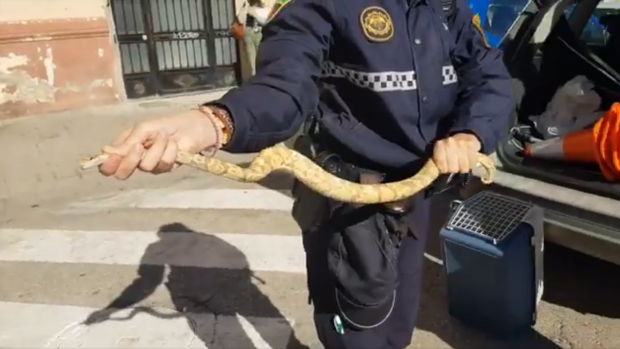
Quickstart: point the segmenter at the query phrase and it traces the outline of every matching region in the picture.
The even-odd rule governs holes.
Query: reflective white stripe
[[[369,89],[378,92],[417,90],[417,83],[415,79],[415,72],[411,71],[397,72],[393,71],[385,72],[361,72],[338,66],[331,62],[325,62],[323,68],[322,77],[344,78],[348,80],[352,83],[360,87]]]
[[[447,85],[455,83],[459,80],[458,79],[455,69],[452,65],[448,66],[444,66],[442,69],[443,83],[443,85]]]
[[[331,62],[325,62],[323,66],[322,73],[322,78],[343,78],[360,87],[372,90],[378,92],[405,91],[416,90],[417,86],[416,75],[414,71],[405,71],[399,72],[395,71],[379,72],[363,72],[341,67]],[[445,85],[456,83],[458,79],[454,67],[452,65],[442,67],[442,84]]]

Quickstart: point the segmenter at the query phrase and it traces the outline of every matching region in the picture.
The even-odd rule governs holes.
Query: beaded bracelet
[[[222,145],[226,145],[230,140],[234,132],[234,124],[228,112],[224,109],[220,108],[216,106],[211,106],[210,108],[211,114],[216,120],[218,122],[221,129],[223,133],[222,136]]]
[[[213,115],[209,111],[204,109],[204,107],[195,108],[206,116],[211,123],[215,131],[215,144],[201,151],[200,150],[200,154],[207,157],[213,157],[222,146],[223,131],[221,127],[219,126],[217,121]],[[206,152],[210,150],[210,154]]]

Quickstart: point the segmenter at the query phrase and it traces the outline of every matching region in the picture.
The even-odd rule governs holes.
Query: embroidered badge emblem
[[[364,34],[370,41],[379,42],[385,42],[391,39],[394,34],[394,26],[391,18],[387,11],[380,7],[372,6],[374,7],[369,7],[363,10],[360,16],[360,21]]]

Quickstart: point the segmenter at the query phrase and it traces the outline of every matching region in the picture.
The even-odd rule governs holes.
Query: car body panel
[[[579,191],[501,170],[503,165],[496,159],[498,169],[493,186],[489,189],[514,198],[535,204],[543,208],[545,212],[546,234],[547,240],[598,258],[620,265],[620,202],[612,199]]]

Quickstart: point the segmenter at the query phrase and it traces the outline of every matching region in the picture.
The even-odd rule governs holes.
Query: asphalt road
[[[311,321],[300,254],[299,233],[286,208],[291,204],[287,192],[290,181],[287,177],[272,177],[261,186],[234,183],[183,168],[176,173],[159,177],[142,176],[124,183],[107,181],[87,175],[70,190],[53,190],[11,199],[0,220],[0,334],[0,347],[105,347],[223,347],[319,348]],[[557,246],[547,244],[545,259],[545,291],[536,328],[522,337],[508,341],[495,340],[450,318],[447,313],[445,280],[439,258],[439,243],[436,232],[428,245],[421,314],[411,348],[620,348],[620,268]],[[449,202],[456,194],[440,196],[434,203],[433,216],[434,233],[443,224]],[[132,306],[135,311],[111,315],[101,310],[116,299],[121,306]],[[218,201],[208,196],[218,190]],[[256,196],[248,196],[250,190],[260,190]],[[194,315],[177,314],[178,309]],[[76,326],[89,318],[88,325]]]

